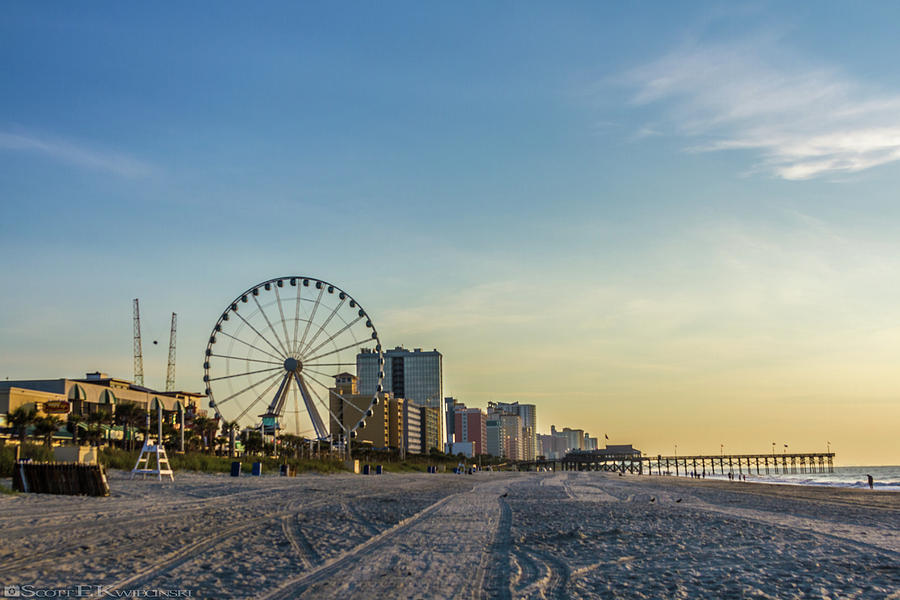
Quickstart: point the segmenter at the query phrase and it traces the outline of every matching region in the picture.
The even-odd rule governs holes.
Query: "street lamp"
[[[772,442],[772,450],[773,458],[775,455],[775,449],[776,443],[774,442]]]
[[[830,441],[828,441],[827,444],[827,453],[830,454]]]
[[[721,456],[724,456],[724,444],[720,444],[720,452]]]

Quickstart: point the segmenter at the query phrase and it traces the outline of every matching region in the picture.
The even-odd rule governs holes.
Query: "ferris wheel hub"
[[[284,362],[284,367],[286,371],[291,372],[297,371],[301,365],[300,361],[292,357],[288,357]]]

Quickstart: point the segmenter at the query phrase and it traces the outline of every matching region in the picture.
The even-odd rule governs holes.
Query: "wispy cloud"
[[[689,149],[696,151],[716,151],[734,149],[757,150],[761,156],[757,167],[786,179],[799,180],[840,173],[853,173],[900,159],[900,95],[873,88],[834,68],[815,64],[797,57],[768,37],[736,42],[712,44],[693,42],[630,72],[625,79],[636,91],[633,99],[636,104],[666,103],[669,128],[698,141]]]
[[[37,136],[29,133],[20,133],[0,131],[0,150],[40,154],[71,165],[106,172],[125,177],[145,177],[155,170],[150,164],[120,153],[96,150],[70,141],[53,138]]]

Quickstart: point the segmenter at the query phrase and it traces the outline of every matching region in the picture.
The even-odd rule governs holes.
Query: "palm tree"
[[[259,431],[252,429],[244,429],[241,435],[246,452],[250,454],[256,454],[262,451],[265,447],[261,433]]]
[[[52,416],[39,417],[34,420],[35,426],[34,432],[36,436],[40,436],[44,438],[44,443],[48,448],[52,446],[52,436],[58,431],[59,427],[62,422],[60,418],[50,415]]]
[[[16,408],[13,412],[8,415],[8,422],[17,432],[19,436],[20,444],[24,444],[26,438],[27,428],[34,423],[37,417],[37,412],[35,406],[23,406]]]
[[[227,434],[228,438],[229,450],[229,457],[235,457],[235,437],[239,429],[238,424],[231,422],[233,423],[228,423],[223,426],[223,433]]]
[[[88,437],[97,446],[99,446],[103,436],[102,433],[102,426],[105,424],[110,424],[112,421],[112,416],[110,412],[106,410],[97,410],[97,411],[90,413],[87,420],[89,424]]]
[[[214,445],[215,435],[218,429],[218,422],[214,419],[202,416],[194,416],[192,427],[192,431],[200,436],[203,441],[203,447],[208,451]]]
[[[77,447],[79,444],[79,423],[84,422],[85,418],[81,415],[72,413],[68,415],[67,423],[67,427],[73,435],[73,442]]]
[[[126,432],[126,436],[128,439],[128,450],[134,450],[134,437],[133,432],[146,422],[146,412],[142,407],[135,403],[131,402],[122,402],[116,406],[115,419],[117,424],[122,425]]]

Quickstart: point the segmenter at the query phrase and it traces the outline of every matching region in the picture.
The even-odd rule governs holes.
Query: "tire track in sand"
[[[500,495],[507,490],[507,483],[493,479],[464,492],[451,493],[378,534],[307,572],[287,579],[278,587],[258,596],[261,600],[272,600],[338,596],[351,592],[358,596],[392,594],[396,597],[479,597],[491,564],[496,557],[502,556],[503,569],[501,595],[495,597],[510,598],[508,581],[511,514],[500,507]],[[441,543],[453,531],[461,535],[468,546],[463,552],[483,554],[473,566],[470,573],[462,577],[452,576],[459,573],[458,561],[460,546],[455,543]],[[418,576],[411,579],[407,568],[418,572]],[[496,585],[494,578],[487,578],[488,585]]]
[[[514,595],[518,598],[529,597],[552,598],[564,599],[570,597],[564,593],[570,577],[569,569],[565,563],[551,554],[535,550],[530,550],[523,553],[528,556],[539,569],[541,573],[533,582],[516,590]]]
[[[278,588],[258,598],[262,600],[276,600],[281,599],[292,600],[312,585],[327,580],[341,569],[351,565],[358,560],[358,555],[364,553],[372,553],[389,544],[394,537],[408,529],[416,523],[436,511],[458,494],[442,498],[421,511],[401,521],[396,525],[376,535],[359,545],[305,573],[293,578],[289,579]]]
[[[476,597],[507,600],[511,599],[510,580],[510,568],[511,532],[512,518],[510,506],[504,497],[498,497],[500,516],[490,551],[484,556],[479,569],[479,584],[476,589]]]
[[[292,514],[296,514],[299,502],[292,500],[279,511],[272,513],[249,518],[236,525],[218,530],[214,533],[194,542],[188,544],[164,556],[148,565],[130,577],[115,582],[105,587],[109,589],[121,589],[132,588],[148,584],[155,577],[204,556],[205,552],[222,540],[230,538],[236,534],[252,528],[263,522],[269,521]],[[327,504],[327,500],[314,503],[304,504],[305,509]]]

